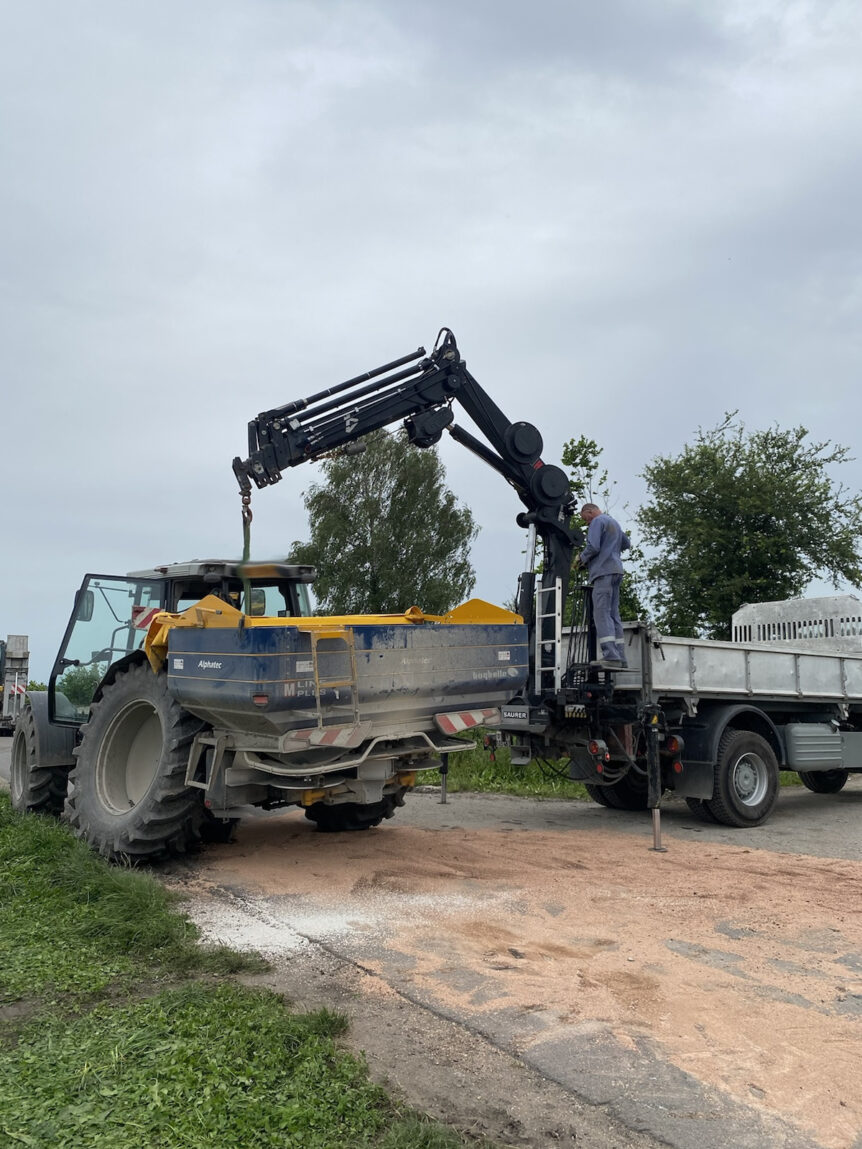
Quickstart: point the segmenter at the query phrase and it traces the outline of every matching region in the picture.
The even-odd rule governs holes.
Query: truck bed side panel
[[[618,690],[643,690],[642,657],[646,653],[653,691],[656,696],[751,700],[764,699],[807,701],[844,702],[857,706],[862,705],[862,654],[830,652],[812,652],[810,648],[794,650],[786,644],[774,647],[662,636],[657,642],[652,642],[642,627],[630,624],[626,628],[626,650],[629,670],[614,677]]]

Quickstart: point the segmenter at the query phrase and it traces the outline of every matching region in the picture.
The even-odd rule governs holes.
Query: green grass
[[[803,786],[802,781],[797,773],[793,771],[785,771],[781,770],[779,777],[779,782],[782,787],[790,787]]]
[[[143,1146],[293,1147],[378,1146],[387,1126],[404,1130],[414,1127],[426,1138],[401,1144],[440,1146],[460,1144],[448,1131],[433,1131],[414,1118],[400,1122],[382,1089],[370,1082],[363,1062],[340,1051],[334,1041],[346,1026],[343,1018],[326,1010],[300,1016],[289,1014],[274,993],[227,984],[214,987],[195,983],[121,1008],[101,1005],[70,1025],[57,1020],[30,1027],[0,1062],[0,1127],[7,1143],[58,1149],[139,1149]]]
[[[46,818],[15,815],[6,797],[0,794],[0,1002],[47,995],[92,996],[135,978],[186,975],[198,972],[222,973],[260,966],[260,961],[220,947],[206,949],[198,945],[196,928],[174,909],[176,901],[154,878],[142,872],[108,866],[60,824]]]
[[[512,766],[508,749],[498,746],[492,760],[489,752],[476,737],[469,739],[475,748],[452,754],[449,759],[448,788],[449,792],[477,792],[500,793],[533,798],[573,799],[591,801],[583,784],[567,779],[565,761],[542,763],[533,760],[526,766]],[[420,773],[418,780],[420,785],[440,785],[442,779],[438,770]],[[780,786],[801,786],[802,782],[794,771],[780,771]]]
[[[455,1149],[465,1143],[457,1133],[397,1108],[370,1079],[364,1062],[341,1051],[336,1041],[347,1025],[343,1016],[326,1011],[293,1015],[277,994],[236,984],[233,973],[266,968],[259,957],[199,945],[197,930],[176,908],[176,899],[148,874],[109,866],[55,821],[12,813],[7,796],[0,794],[0,1145],[33,1149],[202,1149],[225,1145],[232,1149],[303,1146],[312,1149]]]
[[[479,743],[472,749],[451,754],[449,760],[448,791],[493,792],[535,798],[589,799],[582,783],[572,781],[565,776],[565,765],[561,762],[552,762],[546,765],[533,761],[527,766],[512,766],[508,749],[499,746],[494,753],[496,761],[492,761],[489,752]],[[441,779],[439,771],[429,771],[418,775],[419,784],[439,786]]]

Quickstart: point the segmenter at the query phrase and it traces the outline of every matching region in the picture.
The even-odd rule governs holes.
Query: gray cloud
[[[552,459],[567,439],[585,431],[602,444],[622,501],[640,499],[642,466],[736,406],[749,426],[803,421],[817,437],[852,442],[860,404],[860,74],[861,14],[850,3],[610,4],[299,3],[155,2],[142,7],[38,0],[6,10],[0,46],[0,374],[3,402],[6,557],[0,569],[0,632],[30,631],[37,673],[45,676],[79,578],[88,569],[123,571],[199,554],[239,553],[241,531],[230,459],[244,449],[246,421],[259,410],[325,386],[431,340],[443,323],[453,326],[472,370],[511,417],[536,421]],[[484,530],[474,550],[480,594],[494,601],[509,595],[521,561],[516,499],[483,465],[449,442],[443,450],[452,489],[472,506]],[[315,474],[309,467],[255,498],[257,552],[279,554],[306,531],[300,493]],[[862,488],[859,463],[845,469],[848,483]]]

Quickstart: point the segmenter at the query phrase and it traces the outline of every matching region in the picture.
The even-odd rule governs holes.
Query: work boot
[[[602,659],[618,662],[623,669],[627,668],[624,645],[622,639],[612,644],[605,644],[602,648]]]
[[[619,642],[602,642],[597,663],[608,669],[625,669],[627,665],[625,657],[623,645]]]

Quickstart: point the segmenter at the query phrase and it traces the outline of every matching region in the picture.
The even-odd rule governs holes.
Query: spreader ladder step
[[[359,724],[359,709],[355,641],[354,630],[347,628],[320,629],[314,628],[307,631],[310,637],[317,712],[317,726],[323,727],[324,709],[321,695],[324,690],[334,690],[349,689],[352,706],[352,718],[354,723]],[[330,657],[339,662],[344,654],[348,655],[350,676],[338,675],[322,675],[320,667],[320,658]],[[332,641],[343,643],[343,650],[331,649],[319,650],[319,644]]]
[[[541,695],[551,687],[555,693],[561,689],[562,677],[561,649],[562,639],[562,581],[558,577],[552,585],[546,587],[538,586],[535,595],[535,616],[536,620],[534,661],[536,694]],[[548,634],[549,627],[545,625],[549,620],[553,623],[553,637]],[[552,645],[552,653],[548,648]]]

